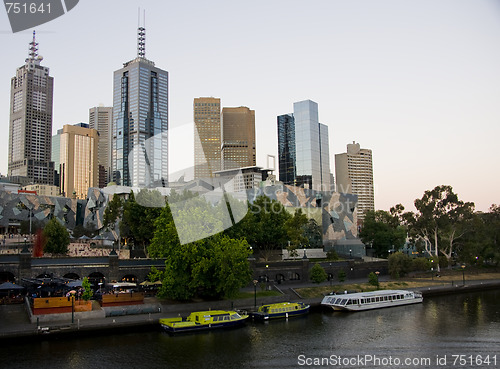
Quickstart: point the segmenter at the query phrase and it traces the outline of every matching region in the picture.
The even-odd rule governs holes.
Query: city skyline
[[[500,52],[496,49],[500,35],[500,5],[493,1],[450,1],[434,2],[360,1],[354,2],[321,0],[305,5],[298,1],[254,2],[251,7],[219,0],[210,6],[201,2],[194,4],[153,5],[143,1],[83,2],[69,14],[36,28],[39,51],[54,78],[53,134],[64,125],[88,121],[88,109],[101,104],[112,106],[112,76],[117,67],[136,54],[137,6],[146,7],[146,20],[148,57],[170,73],[170,102],[169,165],[173,170],[192,166],[193,149],[183,147],[187,141],[192,142],[192,101],[196,96],[218,96],[224,101],[224,106],[248,106],[256,112],[257,165],[264,166],[267,154],[277,155],[276,116],[289,111],[293,102],[308,99],[316,101],[320,107],[319,120],[330,128],[330,172],[335,173],[334,155],[343,152],[348,143],[356,141],[373,151],[376,209],[386,209],[401,201],[409,211],[414,200],[436,185],[450,184],[463,201],[474,201],[478,210],[487,211],[491,203],[500,203],[500,174],[485,163],[498,157],[495,148],[495,138],[499,136],[500,113],[495,109],[500,96]],[[8,130],[10,79],[27,56],[31,30],[12,35],[5,13],[0,13],[0,39],[9,52],[2,60],[0,79],[0,117]],[[3,136],[0,147],[0,172],[7,175],[7,138]],[[202,29],[221,38],[222,43],[199,43]],[[185,139],[172,137],[176,129],[187,130],[191,135]],[[281,28],[275,24],[278,17],[298,26]],[[187,160],[178,168],[171,158]],[[239,11],[245,11],[246,18],[235,17]],[[86,26],[90,18],[94,19],[92,29]]]

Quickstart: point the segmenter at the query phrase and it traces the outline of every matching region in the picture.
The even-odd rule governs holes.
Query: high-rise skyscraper
[[[74,125],[64,125],[62,131],[58,131],[59,138],[60,166],[60,191],[63,196],[70,197],[74,195],[80,199],[86,199],[89,187],[96,187],[98,183],[98,142],[99,138],[98,133],[95,129],[88,128],[88,124],[82,123]]]
[[[194,174],[194,179],[203,178],[212,178],[214,172],[221,170],[221,112],[220,99],[211,97],[195,98],[193,104],[195,133],[194,152],[195,163]]]
[[[295,126],[293,114],[279,115],[277,119],[278,127],[278,154],[279,180],[286,184],[294,184],[296,173],[296,158],[295,135]]]
[[[138,38],[137,57],[129,62],[124,63],[124,67],[114,72],[113,125],[112,148],[112,167],[113,181],[120,185],[141,187],[164,186],[168,184],[168,149],[167,142],[168,120],[168,72],[156,67],[154,62],[145,58],[145,27],[138,27]]]
[[[279,176],[280,180],[286,184],[304,187],[320,191],[330,191],[330,173],[328,127],[318,121],[318,105],[314,101],[307,100],[294,103],[294,114],[279,115],[277,120],[278,124]]]
[[[251,110],[247,107],[224,107],[222,110],[222,150],[223,170],[232,169],[241,167],[256,166],[256,151],[255,128],[255,111]]]
[[[25,182],[40,184],[54,184],[54,164],[51,159],[52,118],[53,96],[53,78],[49,74],[49,68],[41,65],[42,57],[38,55],[38,44],[35,38],[35,32],[33,32],[33,38],[30,44],[30,52],[25,64],[17,69],[16,76],[11,79],[11,97],[8,166],[8,177],[22,177]]]
[[[373,174],[372,151],[369,149],[364,149],[360,148],[360,144],[354,142],[347,145],[347,153],[335,154],[335,164],[337,192],[354,194],[358,196],[358,219],[362,221],[367,211],[375,209],[374,204],[374,189]]]
[[[108,107],[101,106],[97,107],[89,108],[89,128],[97,130],[99,134],[98,147],[98,167],[99,165],[98,186],[101,188],[105,187],[111,180],[111,149],[112,143],[111,139],[112,133],[112,125],[113,107]]]

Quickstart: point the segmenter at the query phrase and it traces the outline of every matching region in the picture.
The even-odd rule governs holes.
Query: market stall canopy
[[[10,282],[6,282],[2,284],[0,284],[0,290],[17,290],[24,289],[24,287],[22,286],[17,285]]]

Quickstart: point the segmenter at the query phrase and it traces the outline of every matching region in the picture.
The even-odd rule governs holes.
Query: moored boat
[[[410,304],[421,303],[423,300],[422,294],[416,291],[398,290],[381,290],[377,291],[343,294],[325,296],[322,301],[321,305],[330,307],[336,311],[358,311],[405,305]]]
[[[259,320],[266,320],[280,318],[285,318],[303,315],[309,312],[310,305],[305,304],[301,302],[284,302],[282,303],[269,304],[260,306],[256,312],[251,313],[252,318]]]
[[[245,314],[234,311],[212,310],[208,311],[193,312],[187,317],[164,318],[159,320],[160,325],[168,332],[174,333],[181,332],[198,331],[232,327],[243,325],[249,316]]]

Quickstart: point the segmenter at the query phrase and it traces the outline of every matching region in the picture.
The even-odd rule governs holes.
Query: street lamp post
[[[350,249],[349,252],[350,254],[350,258],[352,258],[352,249]]]
[[[463,285],[465,285],[465,264],[462,264],[461,266],[463,274]]]
[[[258,281],[257,280],[253,280],[254,288],[254,308],[256,308],[256,293],[257,285]]]
[[[379,276],[380,272],[378,271],[375,272],[377,279],[377,288],[379,288]]]

